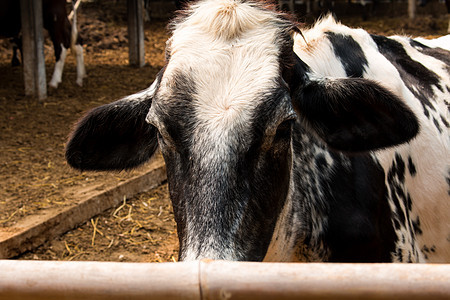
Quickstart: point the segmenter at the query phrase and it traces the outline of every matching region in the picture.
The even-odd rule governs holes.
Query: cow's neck
[[[290,182],[290,190],[283,210],[279,218],[266,256],[264,261],[325,261],[328,256],[328,251],[324,244],[323,235],[327,223],[328,207],[326,197],[319,187],[319,181],[327,178],[333,164],[332,156],[317,138],[308,134],[297,124],[294,130],[293,147],[293,157]],[[317,169],[317,163],[322,163],[322,170]],[[316,158],[320,156],[320,162]]]

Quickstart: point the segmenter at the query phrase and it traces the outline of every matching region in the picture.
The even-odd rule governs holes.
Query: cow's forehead
[[[191,87],[189,98],[192,100],[198,116],[205,122],[233,119],[237,116],[244,118],[258,105],[258,100],[263,100],[265,94],[269,93],[279,84],[280,68],[280,52],[282,47],[279,24],[281,21],[275,13],[254,4],[238,3],[230,0],[212,2],[202,6],[192,6],[190,15],[176,25],[167,47],[169,60],[158,92],[159,96],[167,101],[177,101],[177,97],[173,97],[178,89],[176,85],[183,81],[188,82]]]

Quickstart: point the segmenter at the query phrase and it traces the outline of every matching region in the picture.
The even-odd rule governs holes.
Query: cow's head
[[[170,193],[177,223],[180,246],[180,259],[187,260],[205,258],[239,260],[262,260],[266,254],[276,223],[289,192],[292,157],[292,129],[296,119],[333,148],[349,152],[370,150],[405,142],[416,134],[418,125],[414,116],[393,94],[374,82],[362,79],[315,78],[307,66],[293,53],[291,36],[292,24],[283,16],[265,5],[250,1],[221,0],[217,1],[202,1],[192,6],[183,17],[175,22],[173,34],[167,45],[167,64],[147,90],[93,110],[79,123],[67,147],[67,160],[73,167],[85,170],[125,169],[136,166],[148,160],[159,145],[166,163]]]

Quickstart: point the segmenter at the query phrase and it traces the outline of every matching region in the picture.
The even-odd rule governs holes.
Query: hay
[[[80,227],[67,233],[63,236],[48,243],[34,252],[24,255],[24,259],[31,259],[84,260],[100,260],[151,262],[176,262],[178,242],[174,220],[167,189],[167,184],[148,192],[140,194],[130,199],[124,197],[122,202],[116,207],[109,210],[104,213],[93,218]]]
[[[3,220],[0,221],[0,225],[1,224],[5,223],[9,221],[18,213],[22,211],[24,211],[24,207],[22,207],[18,209],[11,214],[7,219]]]
[[[96,233],[98,233],[103,236],[105,235],[97,228],[97,226],[99,218],[98,216],[95,220],[95,222],[92,218],[90,221],[93,227],[93,232],[91,245],[94,247],[95,245],[95,241]]]

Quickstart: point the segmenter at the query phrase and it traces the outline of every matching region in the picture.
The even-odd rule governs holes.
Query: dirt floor
[[[18,259],[71,260],[109,261],[144,262],[159,262],[176,261],[178,257],[178,242],[171,204],[168,196],[167,183],[147,193],[141,193],[129,200],[124,201],[120,206],[108,210],[102,214],[89,220],[84,224],[58,238],[48,242],[34,251],[23,255]]]
[[[22,219],[39,211],[73,204],[77,201],[68,196],[68,191],[94,184],[114,185],[146,169],[129,172],[109,173],[78,172],[69,168],[64,159],[64,147],[73,123],[89,109],[148,87],[164,63],[164,48],[168,34],[165,28],[167,21],[153,20],[145,25],[146,67],[136,68],[128,66],[126,11],[123,3],[107,10],[97,4],[87,3],[81,9],[79,15],[80,33],[84,40],[85,60],[88,76],[80,89],[75,83],[76,74],[74,56],[69,56],[66,62],[62,84],[56,89],[49,89],[47,99],[43,102],[24,96],[23,87],[22,68],[10,66],[11,52],[8,41],[0,40],[0,168],[0,228],[11,228]],[[175,225],[167,192],[167,184],[147,193],[140,194],[80,226],[57,239],[48,242],[33,252],[25,254],[18,259],[86,260],[142,261],[151,262],[177,260],[177,242]],[[346,18],[342,20],[344,24],[360,27],[377,34],[404,34],[415,36],[435,37],[446,34],[448,20],[444,17],[423,16],[412,22],[405,17],[389,18],[375,18],[362,22],[360,17]],[[48,41],[45,47],[47,79],[51,77],[54,60],[52,47]]]
[[[142,68],[128,67],[128,43],[125,5],[117,5],[106,11],[94,4],[83,4],[78,17],[81,35],[84,41],[85,60],[87,75],[82,88],[75,85],[76,74],[75,59],[70,54],[66,61],[62,82],[57,89],[48,89],[48,97],[43,103],[24,95],[22,67],[11,67],[11,46],[7,40],[0,40],[0,146],[0,229],[9,229],[26,217],[39,211],[68,206],[78,201],[70,197],[70,192],[79,187],[101,184],[106,187],[115,185],[145,170],[145,166],[133,172],[108,173],[80,172],[69,168],[64,158],[65,142],[75,121],[91,108],[120,98],[148,87],[152,82],[156,74],[163,67],[165,42],[168,37],[166,29],[166,21],[155,20],[145,25],[145,44],[147,65]],[[139,222],[148,229],[148,233],[157,232],[151,237],[154,241],[165,240],[169,231],[160,230],[165,226],[149,225],[142,218]],[[80,255],[79,251],[86,252],[79,242],[68,242],[70,258],[58,253],[55,257],[71,259],[85,259],[85,255]],[[45,49],[47,82],[50,78],[54,64],[53,48],[47,38]],[[166,220],[169,212],[167,199],[159,197],[157,201],[147,201],[149,205],[155,205],[158,214],[161,206],[165,211],[158,216]],[[127,231],[121,227],[130,225],[126,219],[119,221],[118,235]],[[112,249],[121,242],[122,237],[116,236],[114,241],[107,249]],[[96,250],[100,246],[103,235],[97,234]],[[38,256],[43,259],[54,259],[55,255]],[[171,260],[172,255],[161,255],[166,260]],[[167,222],[173,230],[173,217]],[[150,261],[162,260],[157,254]],[[98,229],[105,225],[100,218]],[[137,207],[132,211],[133,215],[141,210]],[[114,236],[105,230],[107,236]],[[119,256],[109,259],[119,260]],[[151,211],[154,207],[150,206],[147,211]],[[120,211],[115,216],[122,216]],[[158,245],[155,249],[163,249]],[[86,259],[102,259],[91,257]]]

